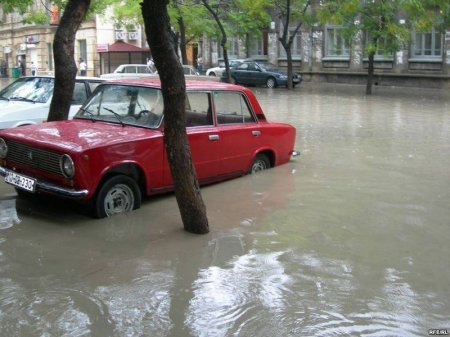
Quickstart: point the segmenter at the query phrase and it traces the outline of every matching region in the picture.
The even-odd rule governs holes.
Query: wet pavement
[[[62,201],[17,199],[13,189],[0,181],[0,330],[2,336],[286,336],[427,336],[430,329],[450,329],[450,209],[450,92],[433,90],[376,87],[372,97],[364,96],[364,87],[356,86],[305,83],[294,90],[254,88],[268,119],[289,122],[297,127],[297,148],[303,154],[287,164],[254,176],[248,176],[202,188],[203,197],[206,202],[211,232],[200,236],[184,232],[173,194],[145,200],[141,209],[128,214],[100,220],[88,218],[81,207]]]

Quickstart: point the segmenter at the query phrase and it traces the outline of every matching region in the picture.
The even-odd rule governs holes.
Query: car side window
[[[87,98],[87,95],[85,85],[83,82],[75,82],[74,93],[73,92],[72,104],[76,105],[80,105],[84,103]]]
[[[255,120],[244,97],[242,93],[236,92],[214,92],[214,99],[217,121],[218,124],[234,124],[255,123]]]
[[[200,92],[187,92],[186,99],[186,127],[205,126],[209,126],[213,125],[212,110],[211,108],[210,97],[208,93]]]
[[[132,66],[127,66],[126,68],[125,66],[123,73],[136,73],[136,67]]]
[[[248,64],[246,63],[242,63],[244,64],[239,65],[237,68],[240,70],[248,70]]]
[[[256,68],[255,64],[251,63],[248,64],[248,68],[247,70],[251,71],[255,71],[257,70],[257,66]]]

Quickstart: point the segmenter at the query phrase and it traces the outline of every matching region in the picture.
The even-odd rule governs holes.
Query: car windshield
[[[156,128],[161,124],[163,113],[163,99],[161,89],[134,86],[107,84],[99,86],[89,100],[79,111],[74,118],[78,118],[89,119],[93,121],[102,121],[127,125]]]
[[[54,78],[36,77],[25,77],[17,80],[2,90],[0,92],[0,96],[3,99],[25,101],[36,103],[46,103],[51,97],[53,93],[54,83]]]

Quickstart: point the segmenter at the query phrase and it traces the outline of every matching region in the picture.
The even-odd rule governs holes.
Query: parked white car
[[[21,77],[0,91],[0,129],[4,129],[14,127],[41,123],[47,120],[54,87],[54,77],[50,76],[30,76],[28,77]],[[95,77],[86,77],[77,77],[75,85],[71,109],[70,107],[69,118],[72,118],[84,102],[90,95],[98,84],[102,83],[102,79]]]
[[[112,73],[104,74],[100,75],[101,78],[106,79],[129,78],[133,78],[150,76],[155,74],[155,70],[148,65],[144,64],[122,64],[116,68],[116,70]]]
[[[219,65],[216,67],[211,68],[207,69],[206,74],[206,76],[212,76],[221,77],[223,72],[225,71],[225,63],[222,59],[220,62],[219,60]],[[230,67],[234,67],[240,64],[244,60],[232,59],[234,60],[229,60],[229,63]]]

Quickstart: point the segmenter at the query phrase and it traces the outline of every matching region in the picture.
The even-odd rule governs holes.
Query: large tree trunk
[[[199,185],[193,165],[185,127],[185,108],[186,88],[183,70],[175,52],[176,45],[174,42],[170,27],[170,21],[167,10],[168,0],[144,0],[141,4],[147,38],[153,55],[154,61],[160,77],[164,102],[164,141],[175,189],[175,193],[185,230],[195,233],[201,234],[209,232],[209,227],[205,208],[200,191]]]
[[[65,8],[54,38],[53,50],[55,63],[55,80],[54,91],[51,103],[48,117],[48,121],[67,120],[69,115],[70,106],[71,106],[77,71],[77,67],[74,58],[74,52],[75,36],[78,29],[81,24],[90,5],[90,0],[69,0]]]

